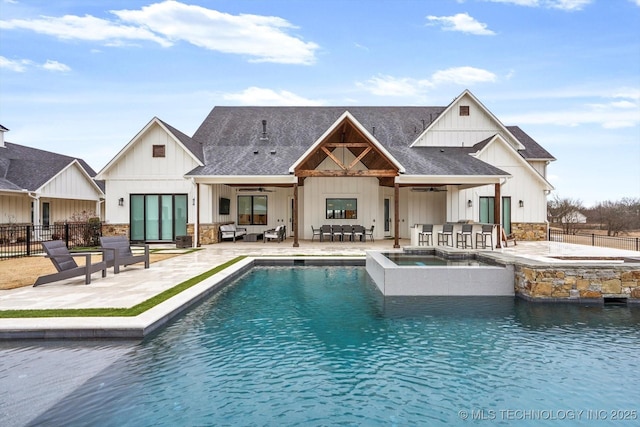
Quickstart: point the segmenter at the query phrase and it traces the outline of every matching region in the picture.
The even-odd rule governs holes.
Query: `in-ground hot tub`
[[[512,265],[502,265],[486,262],[478,254],[466,252],[462,253],[449,253],[435,250],[392,252],[367,251],[366,270],[384,296],[514,296],[514,269]]]

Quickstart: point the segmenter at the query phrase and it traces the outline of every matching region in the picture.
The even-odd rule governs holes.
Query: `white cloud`
[[[495,32],[487,29],[487,25],[476,20],[466,13],[460,13],[452,16],[427,16],[427,19],[432,22],[441,22],[443,30],[452,31],[457,31],[477,35],[495,35]]]
[[[564,10],[567,11],[574,11],[581,10],[586,6],[592,3],[594,0],[485,0],[490,2],[514,4],[515,5],[533,7],[540,7]],[[640,2],[640,0],[635,0],[636,2]]]
[[[412,97],[424,95],[425,91],[447,84],[453,84],[467,86],[479,83],[495,82],[498,78],[493,72],[473,67],[466,66],[462,67],[455,67],[434,72],[430,79],[417,79],[405,77],[395,77],[387,75],[381,75],[375,76],[364,82],[357,82],[356,85],[361,88],[374,95],[381,96],[397,96]]]
[[[633,3],[640,7],[640,0],[629,0]]]
[[[44,16],[37,19],[14,19],[6,21],[0,21],[0,28],[5,30],[18,29],[31,30],[41,34],[49,35],[63,39],[73,39],[89,41],[121,42],[125,40],[144,40],[153,41],[165,47],[172,46],[170,42],[143,28],[118,24],[88,15],[81,16],[66,15],[62,17],[52,17]]]
[[[8,70],[16,72],[25,72],[28,67],[32,65],[32,62],[28,60],[11,60],[0,55],[0,68],[8,69]]]
[[[41,68],[48,71],[65,72],[71,71],[70,67],[57,61],[51,60],[47,60],[44,64],[40,65],[30,60],[25,59],[17,60],[10,60],[0,55],[0,68],[4,68],[16,72],[22,73],[28,71],[29,68]]]
[[[434,84],[452,83],[462,85],[471,85],[477,83],[495,82],[497,80],[497,76],[493,73],[486,70],[468,66],[456,67],[438,71],[432,75],[432,80]]]
[[[298,106],[315,106],[324,105],[324,102],[320,100],[314,100],[301,97],[289,91],[276,91],[271,89],[255,87],[250,87],[239,93],[229,93],[223,95],[223,99],[235,102],[241,105]]]
[[[42,65],[42,69],[43,68],[50,71],[67,72],[71,71],[70,67],[64,64],[57,61],[52,60],[48,60]]]
[[[246,55],[250,57],[252,62],[270,62],[292,64],[311,64],[315,62],[315,53],[319,46],[312,42],[305,42],[299,38],[288,33],[296,27],[284,19],[277,17],[246,14],[233,15],[194,5],[189,5],[175,1],[165,1],[147,6],[137,10],[117,10],[111,11],[120,21],[113,21],[88,15],[82,16],[66,15],[62,17],[43,17],[28,20],[20,19],[0,21],[0,30],[24,29],[64,39],[71,39],[101,42],[109,46],[120,46],[139,41],[151,41],[168,48],[180,40],[205,49],[226,53]]]
[[[572,107],[562,110],[535,112],[513,115],[507,115],[503,118],[505,122],[523,124],[550,125],[565,126],[574,127],[582,125],[595,124],[600,126],[605,129],[617,129],[634,127],[640,125],[640,102],[629,99],[623,100],[610,101],[599,103],[589,103],[579,106]]]

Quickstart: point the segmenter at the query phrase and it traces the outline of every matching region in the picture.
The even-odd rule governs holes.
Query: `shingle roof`
[[[507,126],[507,129],[525,146],[525,150],[519,150],[520,153],[525,159],[556,160],[548,151],[541,146],[532,138],[521,129],[517,126]]]
[[[504,175],[505,172],[469,155],[469,148],[409,147],[418,136],[446,107],[215,107],[194,134],[193,139],[203,144],[204,166],[195,169],[187,175],[288,175],[290,166],[299,159],[312,144],[318,140],[346,110],[353,115],[405,168],[405,174],[416,175]],[[266,120],[267,140],[262,140],[262,120]]]
[[[190,137],[170,125],[162,120],[158,119],[178,140],[202,162],[204,161],[203,152],[201,143],[197,142]]]
[[[20,190],[25,189],[31,191],[35,191],[75,160],[77,160],[92,178],[97,174],[88,164],[81,159],[11,143],[5,143],[5,147],[0,148],[0,190]]]

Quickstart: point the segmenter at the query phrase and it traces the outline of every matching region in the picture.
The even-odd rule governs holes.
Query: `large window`
[[[137,242],[144,241],[174,241],[176,236],[187,235],[187,194],[132,194],[130,198],[130,239]]]
[[[238,225],[267,225],[267,196],[255,196],[238,196],[238,214],[237,221]]]
[[[353,198],[326,198],[326,219],[357,219],[357,199]]]

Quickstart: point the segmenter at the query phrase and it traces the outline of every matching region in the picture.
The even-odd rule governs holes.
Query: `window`
[[[480,209],[479,216],[479,223],[495,224],[494,218],[495,220],[494,215],[495,197],[480,197],[479,200]]]
[[[238,208],[237,221],[238,225],[267,225],[267,196],[259,196],[238,196]]]
[[[155,158],[158,157],[165,157],[165,145],[153,145],[153,150],[152,150],[154,159]]]
[[[154,241],[172,241],[178,236],[187,234],[187,194],[132,194],[129,199],[130,213],[130,239],[135,242]]]
[[[339,198],[327,198],[326,201],[326,219],[357,219],[357,199],[353,198],[348,198],[343,199]]]
[[[468,106],[461,105],[459,108],[459,115],[462,116],[469,116],[470,114],[470,107]]]

